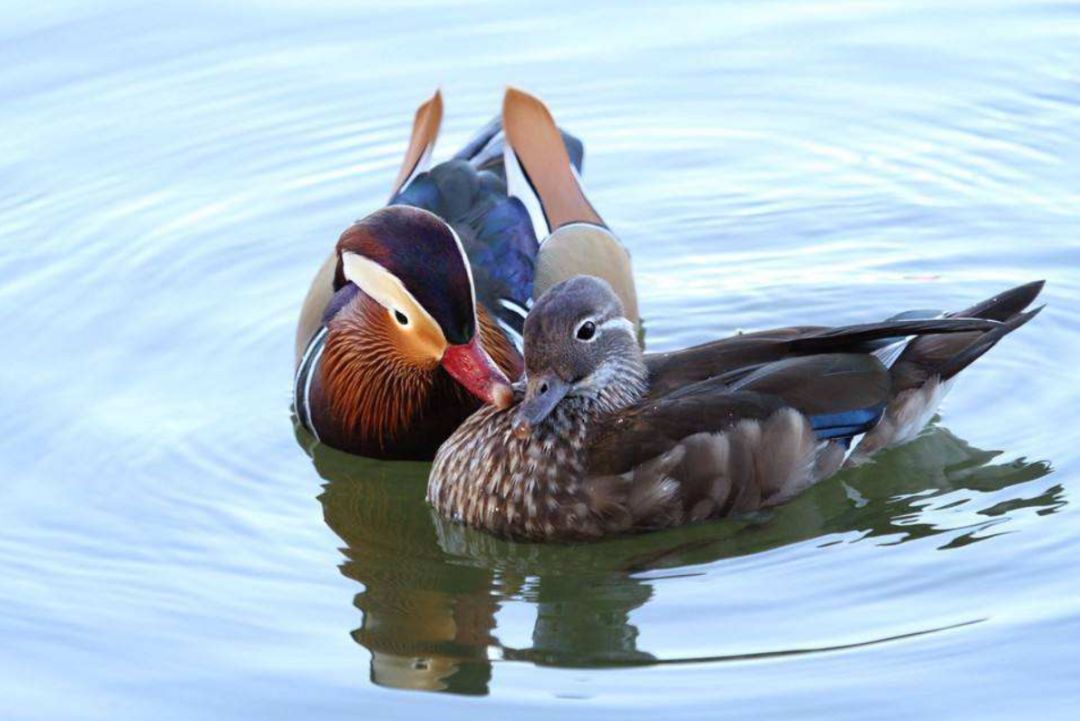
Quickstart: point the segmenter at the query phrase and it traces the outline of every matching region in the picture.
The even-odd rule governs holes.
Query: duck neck
[[[569,400],[581,399],[589,402],[580,405],[579,411],[585,414],[590,421],[604,416],[613,414],[637,404],[644,396],[648,389],[648,373],[640,352],[632,356],[622,356],[606,361],[591,374],[577,384]]]
[[[551,504],[585,500],[586,491],[585,482],[587,477],[588,433],[591,425],[637,404],[647,392],[647,370],[638,356],[609,361],[577,385],[572,393],[557,405],[549,417],[535,429],[525,451],[528,463],[535,463],[534,483],[525,478],[527,493],[533,495],[535,504]]]

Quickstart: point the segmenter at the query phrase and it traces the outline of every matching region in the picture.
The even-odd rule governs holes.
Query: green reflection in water
[[[994,462],[1001,452],[975,448],[936,425],[914,443],[884,454],[870,465],[846,471],[818,485],[782,507],[746,517],[591,544],[553,545],[510,543],[451,523],[434,514],[424,501],[428,463],[389,463],[357,458],[314,443],[298,429],[298,439],[309,448],[319,474],[327,481],[320,497],[327,525],[344,541],[342,573],[364,585],[354,599],[363,619],[351,636],[371,653],[371,681],[389,687],[485,695],[491,679],[493,661],[502,659],[571,667],[619,666],[722,659],[658,659],[638,645],[638,629],[629,621],[631,612],[649,602],[654,588],[645,571],[684,568],[688,574],[703,572],[692,567],[818,538],[826,545],[876,538],[880,544],[894,544],[941,535],[940,550],[955,548],[997,535],[1010,516],[1031,508],[1039,514],[1050,514],[1065,504],[1062,486],[1040,487],[1027,496],[1021,488],[1004,500],[992,498],[1004,489],[1045,476],[1051,470],[1047,462]],[[526,602],[536,613],[530,645],[521,649],[502,644],[497,635],[496,615],[506,600]],[[828,649],[795,649],[789,653],[808,653]]]

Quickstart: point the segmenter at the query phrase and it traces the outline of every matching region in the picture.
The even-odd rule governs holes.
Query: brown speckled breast
[[[583,480],[586,420],[577,403],[565,403],[529,437],[523,440],[510,433],[514,408],[501,411],[489,406],[483,408],[464,422],[439,449],[430,473],[427,495],[430,503],[442,514],[471,526],[502,535],[538,540],[555,538],[596,537],[604,532],[591,511]]]

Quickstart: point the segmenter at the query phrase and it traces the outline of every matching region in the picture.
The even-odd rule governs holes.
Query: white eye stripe
[[[347,251],[341,257],[345,277],[362,289],[367,294],[390,311],[393,316],[394,311],[402,312],[409,320],[409,325],[413,325],[415,318],[407,309],[413,308],[441,334],[443,330],[427,310],[405,287],[401,280],[383,266],[359,254]],[[477,326],[475,285],[470,262],[460,237],[452,226],[428,211],[420,209],[420,212],[431,216],[445,225],[453,239],[468,280],[470,296],[474,315],[474,326]]]
[[[621,330],[629,334],[633,337],[636,337],[636,329],[633,323],[628,319],[621,316],[617,316],[607,320],[597,326],[598,334],[610,330]]]
[[[440,328],[436,321],[405,287],[402,281],[381,265],[356,253],[344,252],[342,256],[343,272],[347,280],[354,283],[366,294],[388,310],[392,314],[401,313],[411,325],[410,306],[424,316],[434,328]]]
[[[636,329],[633,323],[625,317],[620,316],[616,316],[602,322],[598,323],[594,317],[588,317],[583,319],[574,327],[574,337],[581,342],[592,342],[598,338],[602,333],[613,330],[627,332],[632,338],[636,338]],[[582,338],[578,335],[580,331],[587,323],[595,323],[595,333],[589,338]]]

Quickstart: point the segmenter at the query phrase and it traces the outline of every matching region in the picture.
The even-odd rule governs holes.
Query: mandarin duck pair
[[[1027,310],[1042,289],[1041,281],[1020,286],[957,313],[906,312],[881,322],[841,327],[803,326],[744,334],[671,353],[645,354],[639,344],[637,301],[629,255],[586,198],[579,181],[584,148],[577,139],[561,131],[539,99],[511,88],[504,98],[502,114],[448,162],[428,166],[443,112],[439,93],[417,110],[412,137],[388,205],[345,230],[307,295],[298,328],[294,405],[299,422],[323,443],[349,452],[388,459],[433,459],[426,497],[440,513],[477,528],[510,538],[539,541],[588,540],[729,516],[777,505],[842,468],[913,439],[925,428],[957,374],[1040,310]]]

